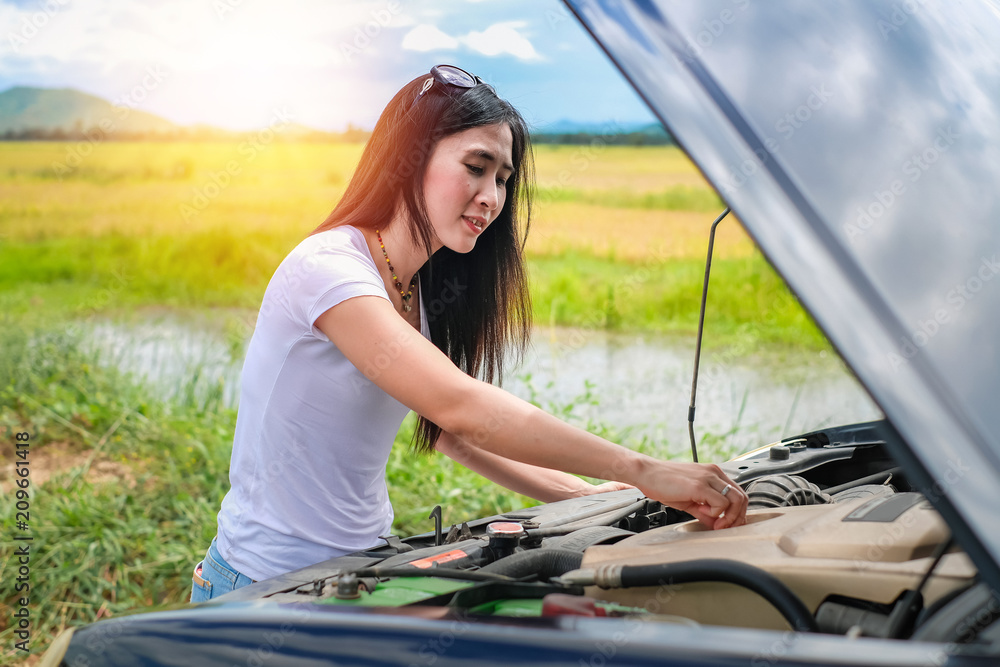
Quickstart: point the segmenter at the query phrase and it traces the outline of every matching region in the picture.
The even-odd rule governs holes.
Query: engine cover
[[[650,530],[609,546],[592,546],[585,551],[582,568],[595,568],[603,564],[644,565],[714,558],[739,560],[767,571],[785,583],[814,612],[828,596],[837,595],[880,604],[892,604],[904,590],[915,588],[933,561],[929,556],[950,534],[939,514],[919,493],[901,493],[890,496],[823,505],[775,508],[747,512],[747,525],[713,532],[695,521]],[[683,616],[699,622],[718,625],[786,630],[790,626],[763,598],[739,586],[723,583],[672,585],[668,581],[658,587],[603,590],[590,586],[585,593],[595,598],[645,608],[652,612]],[[928,605],[942,596],[970,584],[977,571],[963,552],[945,554],[923,592]]]

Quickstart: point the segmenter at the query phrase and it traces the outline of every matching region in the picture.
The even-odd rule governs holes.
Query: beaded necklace
[[[376,229],[376,234],[384,257],[386,261],[396,287],[402,299],[403,310],[407,312],[411,311],[411,306],[409,302],[412,296],[412,293],[417,280],[417,274],[414,274],[409,286],[409,291],[404,293],[402,284],[399,280],[389,258],[378,229]]]

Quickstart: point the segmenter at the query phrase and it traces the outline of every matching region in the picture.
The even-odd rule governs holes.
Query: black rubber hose
[[[526,536],[530,538],[540,538],[565,535],[581,529],[596,525],[613,525],[633,513],[640,512],[649,501],[645,498],[628,506],[590,517],[552,526],[548,523],[545,527],[525,530]]]
[[[819,632],[818,625],[813,615],[805,605],[785,584],[765,570],[737,561],[718,559],[701,560],[638,566],[623,566],[621,572],[622,588],[661,585],[671,585],[712,581],[729,583],[746,588],[760,595],[778,610],[794,629],[801,631]]]
[[[556,548],[525,551],[517,553],[480,568],[479,572],[484,573],[503,575],[517,579],[536,574],[539,579],[547,579],[580,568],[583,556],[582,552]]]
[[[861,478],[839,485],[826,488],[822,491],[831,496],[841,492],[855,488],[858,486],[869,484],[884,484],[889,478],[900,474],[902,469],[898,466],[890,469]]]

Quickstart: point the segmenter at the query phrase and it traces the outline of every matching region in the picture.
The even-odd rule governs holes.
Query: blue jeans
[[[199,562],[194,569],[191,599],[192,603],[204,602],[255,582],[249,577],[237,571],[225,561],[217,549],[216,538],[213,539],[203,561]]]

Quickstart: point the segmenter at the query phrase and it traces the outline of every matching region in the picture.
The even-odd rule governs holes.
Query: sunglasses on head
[[[411,106],[415,105],[425,93],[429,91],[436,81],[444,86],[443,90],[447,90],[447,86],[463,89],[473,88],[479,85],[485,85],[495,93],[493,87],[485,83],[477,76],[455,66],[446,64],[433,66],[430,72],[431,76],[425,80],[421,89]]]

